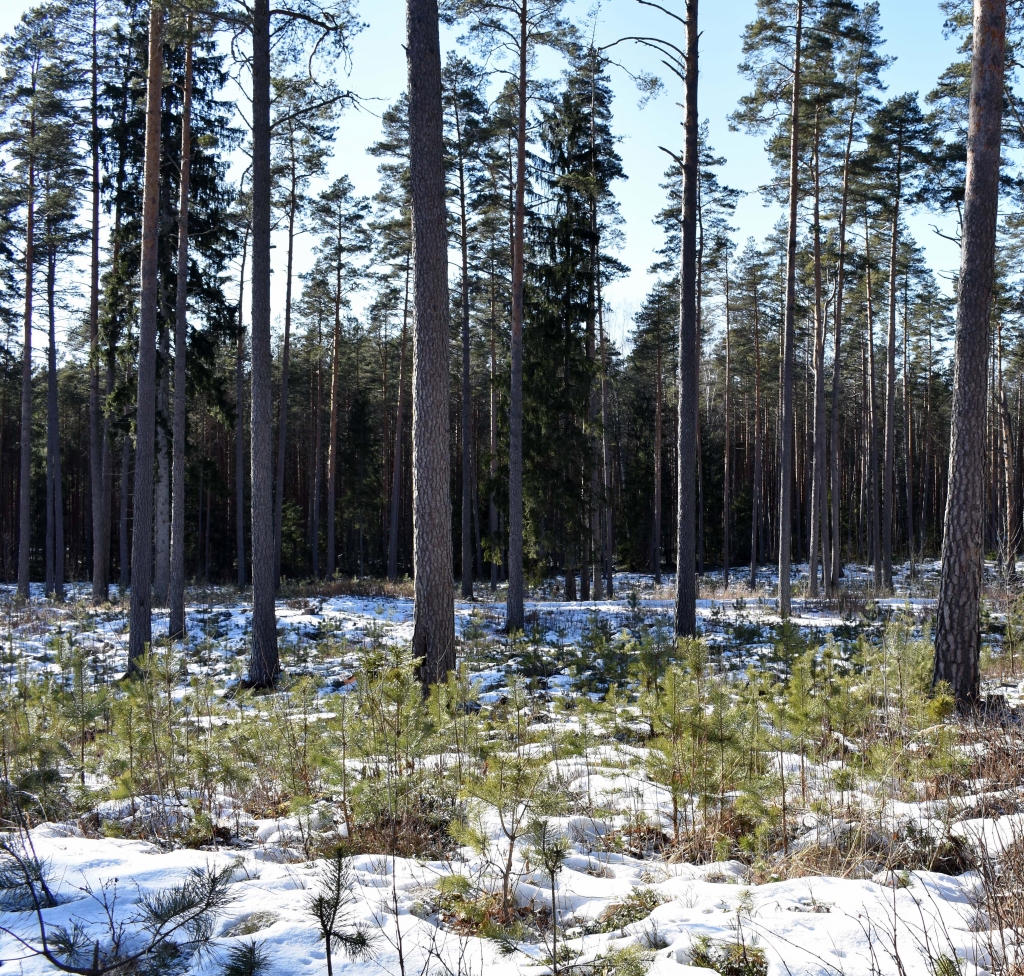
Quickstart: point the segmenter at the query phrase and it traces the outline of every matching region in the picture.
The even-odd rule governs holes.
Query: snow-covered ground
[[[335,948],[334,971],[370,976],[541,976],[554,972],[631,976],[646,967],[653,976],[698,976],[690,964],[743,947],[749,968],[718,967],[732,976],[772,976],[882,976],[949,976],[1015,971],[1019,931],[1004,931],[984,908],[1007,857],[1024,847],[1024,784],[995,793],[985,782],[955,801],[875,794],[869,787],[835,786],[842,762],[809,763],[794,752],[776,752],[764,773],[783,782],[782,808],[793,804],[784,861],[777,855],[688,863],[668,842],[675,824],[671,791],[653,775],[651,749],[606,730],[570,754],[558,755],[557,737],[589,735],[584,714],[568,706],[588,675],[569,664],[580,647],[627,631],[670,642],[672,579],[619,573],[614,600],[563,603],[557,582],[527,604],[527,635],[514,643],[504,638],[501,593],[456,603],[456,620],[475,709],[508,709],[520,662],[530,654],[551,664],[530,721],[542,729],[528,742],[497,742],[489,763],[531,756],[538,788],[563,793],[575,813],[544,816],[544,802],[517,801],[503,811],[484,786],[488,764],[459,798],[468,826],[441,854],[410,857],[353,851],[345,929],[372,934],[370,958],[351,958]],[[216,915],[212,951],[181,960],[167,972],[220,973],[232,947],[256,941],[274,974],[327,973],[326,949],[308,909],[327,868],[318,854],[349,831],[338,795],[274,816],[258,816],[230,795],[203,798],[214,815],[212,841],[190,850],[173,843],[168,825],[196,817],[196,797],[183,790],[158,796],[117,796],[114,789],[86,818],[44,823],[6,837],[42,863],[59,904],[40,911],[0,911],[0,969],[28,975],[55,971],[38,954],[40,917],[50,930],[79,928],[90,945],[122,926],[126,939],[140,938],[139,905],[199,872],[231,868],[230,897]],[[277,612],[285,676],[311,675],[326,709],[358,687],[366,647],[409,644],[413,607],[409,599],[313,596],[279,601]],[[57,607],[35,592],[29,608],[6,607],[1,676],[9,694],[32,677],[65,679],[75,652],[96,684],[117,680],[126,666],[127,607],[87,608],[85,588],[69,589],[70,601]],[[761,574],[757,591],[746,591],[742,569],[725,592],[720,572],[703,577],[697,617],[717,670],[739,675],[748,667],[781,676],[780,631],[771,573]],[[796,633],[850,652],[860,638],[879,639],[886,620],[902,612],[918,633],[934,601],[939,567],[918,565],[913,584],[901,567],[897,597],[870,598],[871,569],[846,567],[846,598],[829,604],[797,595],[790,624]],[[225,588],[188,607],[189,642],[174,649],[182,658],[178,696],[202,678],[228,694],[244,677],[252,607]],[[956,875],[890,868],[886,852],[902,840],[910,824],[911,836],[958,839],[988,871],[973,869]],[[843,850],[843,837],[867,823],[876,834],[877,861],[863,860],[841,877],[813,871],[815,850]],[[494,915],[505,884],[521,925],[515,933],[487,931],[474,912]],[[526,828],[528,819],[544,821],[563,858],[553,877],[543,869],[543,845]],[[1002,724],[1009,752],[1022,746],[1020,726],[1012,709]],[[440,775],[456,760],[441,752],[417,757]],[[999,689],[1012,707],[1024,694],[1024,683],[1013,677]],[[155,823],[151,840],[129,839],[138,824]],[[99,793],[112,784],[92,770],[88,781]],[[366,775],[370,763],[345,759],[353,775]],[[166,634],[166,614],[156,612],[153,635]],[[808,568],[796,566],[793,580],[802,594]],[[1003,618],[995,614],[990,641],[998,646]],[[807,782],[815,789],[816,803],[800,802]],[[643,723],[626,706],[624,727]],[[792,866],[807,854],[805,877]]]

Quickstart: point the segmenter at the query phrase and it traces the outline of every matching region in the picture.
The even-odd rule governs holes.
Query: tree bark
[[[458,159],[461,254],[461,293],[460,297],[462,362],[461,367],[461,465],[462,488],[461,497],[461,595],[465,600],[473,597],[473,580],[471,518],[472,502],[471,444],[472,411],[470,373],[470,323],[467,200],[462,132],[462,124],[457,97],[454,102]]]
[[[273,449],[271,376],[272,362],[270,319],[271,176],[270,163],[270,21],[269,0],[254,0],[252,32],[253,94],[253,151],[252,174],[253,212],[251,343],[251,531],[253,598],[252,645],[249,668],[249,682],[258,687],[271,687],[280,669],[276,628],[275,595],[277,582],[273,498]]]
[[[910,581],[915,578],[915,540],[913,495],[914,491],[914,431],[909,368],[909,334],[910,328],[908,292],[909,288],[909,272],[904,279],[903,350],[903,392],[904,434],[906,477],[905,493],[906,504],[907,543]]]
[[[831,400],[831,453],[830,464],[832,535],[832,553],[829,571],[832,588],[837,588],[842,574],[841,551],[841,509],[839,411],[842,318],[846,251],[846,236],[849,195],[850,166],[859,90],[854,96],[847,133],[847,141],[844,155],[842,196],[840,207],[838,241],[838,257],[836,277],[836,300],[833,343],[833,366]]]
[[[602,456],[602,478],[604,505],[604,535],[603,539],[605,580],[605,598],[611,600],[614,595],[614,530],[612,488],[612,464],[610,430],[608,376],[607,354],[603,321],[603,304],[601,287],[600,258],[598,256],[597,283],[597,308],[600,350],[601,350],[601,392]]]
[[[412,655],[420,660],[418,675],[424,687],[442,681],[455,666],[454,603],[451,530],[449,416],[449,311],[441,65],[437,0],[407,0],[407,45],[411,188],[415,314],[413,324],[413,554],[415,595]]]
[[[156,415],[156,353],[160,174],[161,104],[163,61],[163,7],[159,0],[151,0],[149,19],[149,47],[140,283],[139,346],[137,377],[136,448],[134,488],[128,664],[130,674],[139,672],[139,662],[150,646],[152,633],[153,477],[153,461]]]
[[[168,602],[170,571],[170,507],[171,503],[170,478],[171,459],[167,433],[167,423],[170,406],[170,345],[169,324],[164,320],[159,339],[159,358],[157,398],[156,451],[157,480],[154,489],[154,554],[153,599],[156,606],[166,606]]]
[[[123,597],[131,582],[131,570],[129,528],[129,487],[131,471],[131,437],[127,434],[123,434],[122,441],[119,510],[119,587]]]
[[[109,452],[108,432],[100,402],[99,304],[100,280],[100,144],[98,95],[99,83],[98,42],[98,0],[92,0],[90,127],[91,164],[92,168],[90,296],[89,317],[90,341],[90,372],[89,411],[92,536],[92,601],[94,605],[105,603],[109,595],[110,532],[109,523]]]
[[[753,331],[755,368],[754,427],[754,453],[753,474],[750,588],[755,590],[757,583],[757,569],[760,550],[761,506],[762,494],[763,448],[761,400],[761,363],[760,356],[758,283],[755,278],[753,295],[754,301],[754,327]]]
[[[244,234],[239,285],[238,316],[236,344],[235,369],[236,413],[235,444],[236,555],[237,585],[240,591],[246,586],[244,489],[245,485],[245,432],[244,416],[245,394],[245,332],[243,320],[245,270],[249,242],[250,227],[247,223]]]
[[[809,596],[818,596],[818,564],[820,551],[825,596],[831,596],[831,577],[829,569],[829,543],[827,501],[825,378],[825,319],[823,305],[820,218],[820,165],[819,120],[816,113],[814,140],[814,191],[813,246],[815,305],[813,455],[811,498],[811,527],[809,553]]]
[[[655,412],[654,441],[654,497],[653,501],[654,513],[652,532],[652,570],[655,585],[661,585],[661,576],[662,546],[661,542],[663,474],[662,465],[663,412],[661,326],[660,317],[656,317],[656,339]]]
[[[32,395],[32,315],[33,309],[35,210],[35,160],[34,153],[36,133],[35,103],[33,99],[29,122],[29,137],[31,149],[28,160],[28,182],[25,249],[24,328],[22,363],[19,475],[19,553],[17,595],[27,601],[30,591],[31,515],[30,511]]]
[[[791,559],[793,452],[793,367],[795,336],[796,268],[797,254],[796,250],[799,192],[799,121],[803,0],[797,0],[797,14],[794,50],[790,131],[789,212],[785,306],[783,327],[782,384],[780,427],[780,451],[779,544],[778,559],[779,613],[786,619],[791,611],[790,563]]]
[[[398,538],[401,501],[401,479],[403,448],[403,433],[405,406],[404,396],[407,331],[408,327],[411,257],[406,270],[405,297],[401,338],[394,446],[394,457],[392,467],[389,520],[388,576],[389,582],[396,582],[397,576]]]
[[[512,291],[510,365],[508,541],[507,557],[508,579],[506,610],[506,628],[509,634],[524,629],[523,515],[522,398],[523,364],[524,263],[525,184],[526,178],[528,31],[528,0],[520,0],[520,23],[517,108],[516,169],[512,243]]]
[[[870,245],[870,231],[865,214],[865,246],[867,321],[868,402],[867,406],[869,470],[871,484],[870,497],[870,527],[874,585],[877,590],[882,586],[882,566],[879,485],[879,454],[877,442],[877,411],[875,353],[873,334],[873,302]]]
[[[322,457],[322,331],[321,319],[318,313],[317,324],[317,342],[313,381],[315,388],[315,402],[313,406],[314,441],[313,450],[312,499],[310,519],[311,574],[315,580],[320,578],[319,542]]]
[[[292,293],[295,223],[298,207],[296,166],[293,145],[291,163],[291,180],[289,198],[285,292],[284,329],[281,359],[281,379],[278,421],[276,480],[274,499],[275,511],[274,519],[275,587],[280,583],[281,571],[283,520],[284,483],[287,435]]]
[[[328,455],[326,543],[326,573],[328,578],[333,578],[336,571],[336,506],[338,455],[338,429],[340,398],[341,344],[342,270],[341,237],[343,217],[338,224],[338,252],[335,267],[334,323],[333,334]]]
[[[1016,558],[1019,547],[1019,538],[1018,527],[1019,521],[1016,488],[1017,479],[1015,442],[1012,419],[1006,395],[1003,379],[1003,352],[1002,335],[1000,326],[997,347],[997,384],[998,408],[1001,422],[1003,449],[1003,470],[1004,478],[1003,489],[1005,500],[1005,552],[1007,572],[1012,576],[1016,571]]]
[[[490,588],[492,592],[496,589],[499,579],[501,545],[499,537],[499,516],[494,491],[498,468],[498,397],[496,341],[496,306],[493,266],[492,265],[490,307],[490,377],[489,446],[489,469],[490,487],[488,515],[488,528],[492,550],[490,564]]]
[[[55,245],[51,239],[47,256],[48,357],[47,380],[47,465],[46,562],[46,595],[58,601],[64,600],[64,532],[57,365],[56,346],[55,299],[56,259]]]
[[[188,238],[191,137],[191,109],[193,62],[192,18],[190,14],[187,19],[186,55],[182,115],[176,280],[172,449],[170,590],[169,637],[182,640],[186,634],[185,595],[185,475],[187,408],[186,397],[186,377],[188,290]]]
[[[677,564],[674,625],[676,636],[694,636],[696,631],[695,532],[697,440],[697,346],[698,328],[697,305],[697,199],[699,174],[698,121],[698,0],[685,0],[686,38],[684,95],[684,146],[682,166],[681,238],[677,458]]]
[[[1006,0],[974,0],[972,67],[966,174],[958,303],[956,318],[949,482],[944,521],[942,563],[936,621],[934,683],[948,682],[961,708],[978,700],[980,689],[979,657],[980,639],[979,605],[982,574],[982,536],[986,381],[999,185],[1006,15]]]
[[[887,357],[883,486],[882,542],[883,586],[889,592],[893,587],[893,525],[896,510],[895,487],[895,435],[896,327],[897,287],[896,289],[900,206],[902,182],[903,129],[899,126],[895,135],[895,164],[896,186],[891,225],[889,273],[889,299],[887,341]]]
[[[730,548],[731,499],[730,495],[731,461],[731,444],[730,440],[731,428],[731,339],[730,316],[730,299],[728,256],[725,257],[725,366],[724,389],[724,439],[723,506],[723,585],[728,590],[731,555]]]

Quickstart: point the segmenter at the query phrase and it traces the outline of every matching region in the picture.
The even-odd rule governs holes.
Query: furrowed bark
[[[982,525],[984,506],[984,444],[987,366],[999,185],[1006,15],[1006,0],[974,0],[971,90],[958,303],[956,317],[949,484],[944,520],[942,563],[936,621],[934,683],[948,682],[961,708],[979,700],[980,594],[982,575]]]
[[[782,366],[782,389],[780,427],[779,517],[778,586],[780,615],[785,618],[790,615],[791,605],[790,562],[791,558],[793,464],[793,367],[795,336],[795,295],[797,229],[799,192],[799,120],[803,0],[798,0],[794,53],[790,131],[789,204],[786,286]]]
[[[506,608],[506,629],[510,633],[524,629],[523,531],[522,383],[523,379],[524,241],[527,121],[528,13],[527,0],[521,0],[517,106],[516,168],[512,244],[512,301],[510,358],[509,455],[508,540],[507,559],[508,581]]]
[[[686,0],[686,44],[684,98],[684,145],[682,169],[680,300],[677,455],[677,563],[674,628],[677,636],[692,636],[696,633],[695,522],[696,508],[697,416],[698,400],[696,384],[697,340],[698,321],[697,310],[697,199],[699,174],[698,125],[698,0]]]
[[[176,298],[175,315],[171,498],[171,544],[169,598],[170,608],[168,634],[173,639],[184,639],[186,632],[185,601],[185,474],[187,407],[186,400],[186,377],[188,290],[188,240],[193,48],[190,37],[187,42],[182,113],[176,278]],[[188,18],[187,33],[191,35],[192,21],[191,14]]]
[[[424,687],[442,681],[455,666],[454,600],[451,527],[449,417],[449,312],[441,66],[437,0],[407,0],[407,44],[414,291],[413,352],[413,551],[415,598],[412,654],[421,661],[417,673]]]
[[[252,33],[253,85],[253,152],[252,175],[253,211],[251,345],[251,530],[253,601],[252,645],[249,666],[249,682],[258,687],[271,687],[279,671],[275,605],[276,577],[273,494],[272,363],[270,320],[271,174],[270,165],[270,21],[269,0],[254,0]]]
[[[150,646],[152,634],[153,502],[153,471],[156,413],[156,348],[157,314],[161,96],[163,63],[163,6],[156,0],[152,0],[149,18],[149,63],[148,68],[139,317],[139,352],[137,373],[136,454],[134,485],[128,663],[129,673],[138,673],[139,662]]]

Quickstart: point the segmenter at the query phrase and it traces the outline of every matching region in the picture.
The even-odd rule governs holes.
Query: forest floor
[[[725,588],[720,572],[702,576],[698,615],[703,641],[677,648],[671,636],[672,579],[617,573],[615,599],[567,603],[554,581],[530,595],[525,636],[503,635],[503,592],[456,603],[461,671],[444,696],[419,700],[407,649],[412,633],[412,600],[381,584],[298,585],[277,602],[283,676],[276,692],[256,695],[243,689],[252,605],[230,588],[194,588],[189,594],[187,642],[160,647],[145,682],[126,682],[127,604],[90,607],[84,587],[71,587],[65,604],[0,596],[3,775],[0,798],[9,856],[28,856],[46,878],[56,905],[30,912],[0,851],[0,968],[28,975],[55,971],[40,955],[40,920],[114,956],[145,939],[147,899],[205,871],[231,867],[228,899],[211,914],[212,951],[181,950],[162,972],[326,973],[326,945],[309,911],[339,842],[345,842],[345,888],[336,928],[368,937],[369,952],[333,950],[334,972],[420,976],[576,973],[585,976],[695,976],[710,969],[727,976],[1024,974],[1024,749],[1018,587],[989,567],[984,615],[986,710],[963,720],[927,692],[928,627],[939,567],[931,561],[898,571],[896,595],[879,598],[866,567],[848,567],[840,595],[829,601],[806,598],[806,566],[794,567],[794,611],[788,626],[779,621],[768,572],[751,591],[744,571]],[[264,968],[231,969],[245,946]],[[166,612],[155,612],[154,639],[166,634]]]

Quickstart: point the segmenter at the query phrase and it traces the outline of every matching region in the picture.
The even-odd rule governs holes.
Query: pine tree
[[[412,214],[414,303],[416,311],[413,328],[413,553],[415,596],[412,652],[419,661],[419,679],[424,686],[440,683],[455,666],[455,647],[449,479],[448,406],[449,326],[442,89],[438,10],[436,0],[407,0],[407,50],[409,105],[409,170]]]
[[[160,155],[161,147],[161,103],[163,64],[163,33],[164,9],[159,0],[151,0],[149,17],[145,154],[140,273],[139,351],[137,374],[136,455],[134,486],[134,518],[131,558],[132,574],[128,651],[129,671],[136,672],[151,642],[153,526],[153,470],[156,418],[156,366]]]
[[[486,57],[504,51],[509,52],[512,60],[513,88],[516,101],[514,200],[512,211],[512,272],[509,421],[508,564],[508,590],[506,612],[506,626],[509,632],[522,631],[524,624],[523,538],[524,534],[523,461],[523,350],[527,128],[529,66],[536,50],[543,47],[565,50],[574,42],[574,31],[561,14],[567,0],[449,0],[445,8],[447,16],[469,22],[468,36],[478,44]]]
[[[272,685],[279,670],[275,606],[277,554],[273,500],[270,316],[271,229],[270,218],[272,195],[271,152],[271,12],[269,0],[254,0],[250,9],[244,6],[244,16],[251,30],[253,164],[252,169],[252,311],[251,318],[252,374],[251,470],[252,490],[253,630],[249,681],[260,688]],[[301,48],[305,33],[315,32],[313,53],[347,55],[349,37],[359,28],[347,0],[340,0],[328,6],[305,4],[277,12],[281,22],[275,31],[279,42]]]
[[[982,568],[983,465],[989,326],[999,189],[1006,24],[1006,0],[975,0],[967,161],[957,315],[948,495],[944,521],[942,563],[936,622],[934,683],[948,682],[960,706],[968,706],[977,700],[980,689],[980,592]]]

